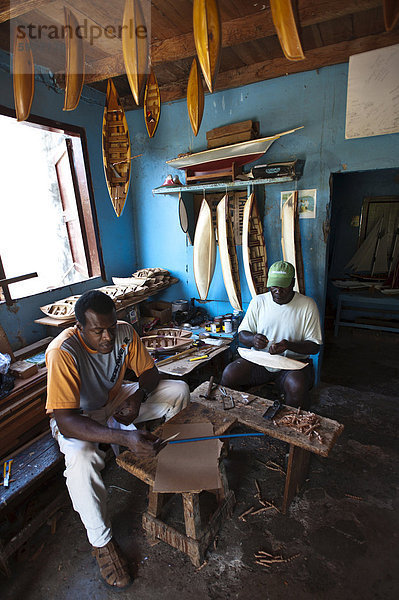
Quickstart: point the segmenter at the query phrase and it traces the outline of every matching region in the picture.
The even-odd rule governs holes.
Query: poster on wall
[[[311,189],[307,190],[298,190],[298,210],[300,219],[310,219],[316,217],[316,203],[317,189]],[[281,193],[280,217],[281,219],[282,210],[284,203],[290,198],[294,191],[285,191]]]
[[[399,44],[355,55],[349,58],[346,118],[346,126],[345,135],[346,139],[366,137],[394,133],[399,131]]]

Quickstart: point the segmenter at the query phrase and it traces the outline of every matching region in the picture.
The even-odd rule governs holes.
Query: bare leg
[[[291,371],[286,374],[282,382],[282,389],[285,395],[285,403],[288,405],[301,408],[307,410],[310,403],[309,390],[311,386],[309,375],[306,368],[298,371]]]
[[[273,375],[264,368],[242,358],[240,358],[227,365],[223,372],[220,384],[235,390],[242,391],[250,387],[264,383],[266,383],[272,379]]]

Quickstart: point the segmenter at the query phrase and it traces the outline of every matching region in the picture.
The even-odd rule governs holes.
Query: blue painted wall
[[[132,197],[129,198],[121,217],[117,218],[111,204],[106,186],[103,169],[101,144],[103,108],[105,99],[105,95],[85,87],[77,109],[70,112],[63,112],[64,93],[56,89],[50,76],[45,70],[36,69],[35,91],[31,114],[71,124],[85,128],[87,140],[90,166],[104,262],[108,283],[112,275],[123,275],[134,272],[136,265],[136,257],[133,236],[133,214]],[[34,323],[33,320],[43,316],[39,307],[73,294],[78,294],[88,289],[105,285],[101,278],[76,284],[20,300],[11,307],[7,307],[4,303],[0,304],[0,322],[6,333],[14,350],[46,336],[48,333],[44,327]],[[12,77],[9,73],[9,57],[3,53],[0,57],[0,104],[14,109]],[[12,210],[9,199],[1,198],[0,202],[8,203],[7,209]],[[0,164],[0,176],[5,177],[6,173],[1,172]],[[1,143],[7,143],[6,139],[1,139]]]
[[[301,220],[301,226],[307,293],[315,298],[322,312],[324,308],[326,280],[326,254],[328,234],[330,190],[329,179],[332,172],[391,168],[399,166],[399,134],[345,141],[344,132],[346,100],[347,68],[345,64],[276,79],[206,96],[204,117],[198,137],[193,137],[187,114],[186,101],[179,101],[163,106],[159,126],[154,138],[148,139],[141,110],[127,113],[133,154],[144,154],[134,161],[131,186],[123,216],[117,219],[109,201],[103,175],[101,153],[101,125],[103,96],[87,89],[77,109],[70,113],[62,112],[63,96],[48,88],[46,83],[36,82],[36,90],[32,113],[86,127],[95,198],[107,276],[118,275],[127,276],[137,267],[162,266],[170,270],[181,281],[161,296],[168,300],[197,297],[192,268],[192,247],[187,245],[185,235],[180,229],[178,217],[178,198],[174,195],[152,195],[152,189],[162,184],[170,170],[165,161],[189,150],[198,151],[206,148],[206,131],[222,125],[248,119],[259,120],[262,136],[304,125],[304,129],[275,142],[259,163],[302,158],[306,160],[304,176],[298,183],[298,189],[317,188],[317,215],[315,220]],[[94,285],[90,282],[19,301],[12,311],[0,305],[0,320],[15,349],[21,345],[21,338],[28,343],[45,335],[44,329],[31,323],[39,316],[38,306]],[[264,228],[269,263],[281,258],[279,209],[281,191],[293,189],[293,184],[275,184],[266,187]],[[232,311],[225,292],[218,258],[215,274],[208,297],[214,300],[205,306],[212,316]],[[13,107],[12,81],[8,73],[0,72],[0,104]],[[243,273],[241,277],[244,309],[251,300]]]
[[[143,157],[134,164],[135,233],[138,261],[143,266],[165,266],[182,282],[169,289],[163,299],[171,299],[198,297],[193,276],[191,246],[187,246],[186,237],[179,227],[178,214],[178,199],[176,195],[152,195],[151,190],[161,184],[171,169],[164,161],[184,152],[206,149],[206,131],[224,125],[248,119],[259,120],[262,137],[303,125],[304,129],[275,141],[265,156],[256,162],[260,164],[297,158],[306,159],[304,175],[297,185],[299,189],[317,188],[317,219],[300,219],[307,294],[315,298],[322,313],[324,312],[330,192],[329,181],[330,173],[399,167],[399,134],[345,141],[345,121],[347,78],[347,65],[343,64],[314,71],[292,75],[206,96],[203,121],[197,138],[193,137],[187,114],[186,101],[180,101],[163,106],[159,126],[153,140],[146,137],[142,111],[129,112],[127,116],[132,140],[134,154],[143,153]],[[294,189],[295,183],[267,185],[264,212],[264,228],[269,264],[282,258],[281,246],[280,191]],[[224,288],[219,259],[208,297],[214,301],[205,306],[212,316],[232,311]],[[241,268],[241,280],[244,309],[248,305],[250,294]],[[240,246],[238,252],[242,268]]]

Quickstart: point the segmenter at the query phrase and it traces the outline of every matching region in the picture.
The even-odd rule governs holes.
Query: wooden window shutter
[[[64,215],[65,222],[75,269],[86,278],[93,276],[91,265],[89,249],[85,232],[84,221],[79,188],[78,181],[74,164],[73,151],[71,139],[66,138],[66,149],[58,160],[56,161],[55,166]]]

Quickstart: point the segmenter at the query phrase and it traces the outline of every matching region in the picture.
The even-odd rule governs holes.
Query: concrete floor
[[[115,535],[128,557],[136,576],[134,584],[126,591],[118,593],[118,597],[157,600],[222,600],[229,599],[278,600],[395,599],[399,597],[398,522],[399,450],[397,436],[399,421],[399,337],[357,330],[341,330],[340,337],[327,339],[321,385],[314,397],[314,411],[344,423],[346,429],[328,458],[312,457],[308,480],[285,516],[273,509],[242,521],[237,517],[255,502],[255,478],[260,484],[263,497],[279,506],[282,498],[283,476],[265,467],[264,463],[271,460],[284,467],[286,445],[269,439],[234,442],[226,467],[237,501],[233,517],[225,523],[203,569],[195,569],[186,556],[162,543],[150,548],[141,528],[141,515],[146,505],[146,486],[110,462],[105,474]],[[103,600],[115,597],[115,592],[102,585],[78,516],[67,507],[58,519],[56,533],[51,535],[49,527],[44,527],[12,562],[13,577],[8,580],[0,576],[2,599],[31,600]],[[265,568],[255,563],[254,554],[258,549],[287,558],[299,555],[289,562]],[[175,511],[174,519],[182,524],[182,515]]]

